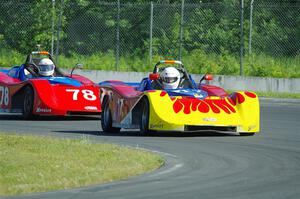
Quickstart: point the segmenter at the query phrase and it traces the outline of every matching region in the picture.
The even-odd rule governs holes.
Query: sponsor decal
[[[150,128],[163,128],[163,124],[150,124]]]
[[[194,94],[194,97],[197,98],[201,98],[205,97],[201,94],[196,94],[198,93]]]
[[[216,122],[218,120],[216,118],[212,118],[206,117],[208,118],[203,118],[203,121],[210,122]]]
[[[36,110],[36,112],[41,113],[48,113],[52,112],[52,109],[45,108],[41,108],[39,106]]]
[[[84,109],[87,110],[98,110],[97,107],[93,106],[85,106]]]

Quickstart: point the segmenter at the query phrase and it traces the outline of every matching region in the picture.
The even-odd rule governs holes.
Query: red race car
[[[24,64],[19,66],[15,66],[10,69],[0,69],[0,112],[21,113],[25,119],[29,119],[36,115],[60,115],[64,116],[69,115],[78,115],[101,114],[101,107],[99,86],[87,78],[79,75],[74,75],[72,74],[75,68],[82,68],[82,64],[77,64],[73,69],[71,74],[65,74],[55,65],[51,54],[45,51],[36,51],[29,54]]]

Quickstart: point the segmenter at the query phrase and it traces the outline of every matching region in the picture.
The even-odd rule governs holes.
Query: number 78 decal
[[[9,103],[9,91],[8,87],[0,86],[0,94],[1,92],[0,99],[0,105],[4,104],[6,107]]]
[[[85,90],[81,90],[81,93],[86,100],[93,101],[97,99],[97,97],[95,96],[93,91],[92,90],[88,90],[84,89]],[[78,100],[78,95],[80,92],[80,90],[78,89],[66,89],[66,92],[73,92],[73,99],[74,101]]]

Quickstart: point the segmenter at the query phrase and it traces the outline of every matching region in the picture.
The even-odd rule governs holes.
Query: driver
[[[54,73],[54,69],[55,67],[53,61],[48,58],[45,58],[41,59],[41,60],[38,65],[38,69],[39,75],[44,76],[52,76]]]
[[[172,67],[168,67],[164,69],[161,74],[161,77],[164,89],[174,89],[178,88],[180,80],[180,74],[178,70],[176,68]]]

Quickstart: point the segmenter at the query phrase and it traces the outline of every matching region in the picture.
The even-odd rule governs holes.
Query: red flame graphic
[[[215,113],[219,113],[222,111],[221,110],[228,114],[234,113],[237,111],[233,108],[238,104],[236,103],[241,104],[245,102],[245,97],[240,93],[238,93],[234,92],[226,98],[216,99],[211,99],[209,98],[201,100],[196,98],[190,97],[185,97],[177,98],[173,104],[173,109],[175,113],[178,113],[183,110],[184,114],[190,114],[192,110],[194,112],[198,110],[199,111],[203,113],[207,113],[211,110]],[[256,94],[249,92],[245,92],[245,95],[251,98],[256,98]],[[167,93],[166,91],[162,91],[160,95],[162,97],[164,97]],[[171,97],[171,99],[173,102],[175,98]],[[227,101],[228,99],[229,103]]]

